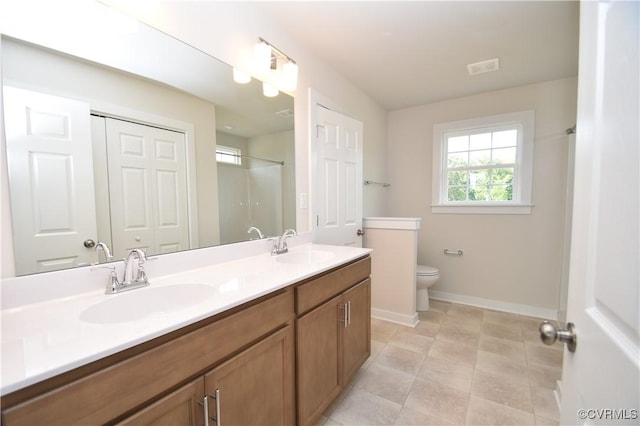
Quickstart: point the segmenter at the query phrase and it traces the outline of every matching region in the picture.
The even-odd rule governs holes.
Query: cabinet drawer
[[[371,269],[371,258],[367,257],[296,287],[296,312],[299,316],[342,292],[361,281],[369,277]]]
[[[262,336],[292,320],[293,316],[293,296],[291,291],[287,290],[271,298],[218,320],[161,345],[54,390],[2,411],[2,422],[3,426],[51,424],[102,424],[120,416],[203,371]]]

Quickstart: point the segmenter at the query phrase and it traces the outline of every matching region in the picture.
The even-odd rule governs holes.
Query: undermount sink
[[[106,300],[93,305],[81,312],[80,319],[85,322],[100,324],[129,322],[136,321],[154,315],[171,312],[189,307],[199,303],[203,300],[216,295],[216,290],[206,284],[188,283],[157,287],[148,287],[118,294],[105,296]]]
[[[323,250],[307,250],[303,251],[291,252],[277,256],[275,261],[288,264],[303,264],[308,265],[326,262],[327,261],[335,257],[335,253]]]

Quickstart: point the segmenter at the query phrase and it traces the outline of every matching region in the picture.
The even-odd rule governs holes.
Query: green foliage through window
[[[447,135],[447,200],[452,202],[487,201],[512,201],[517,150],[517,129],[502,129],[490,132],[480,132],[465,134]]]

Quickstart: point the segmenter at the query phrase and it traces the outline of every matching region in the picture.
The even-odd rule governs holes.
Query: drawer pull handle
[[[215,424],[218,426],[222,425],[221,424],[220,405],[220,389],[216,389],[213,395],[209,394],[209,396],[213,398],[215,401],[215,417],[208,417],[209,420],[210,419],[217,423]],[[210,426],[208,424],[208,420],[207,419],[206,426]],[[208,416],[208,412],[207,415]]]
[[[205,395],[201,404],[202,404],[204,408],[204,412],[205,426],[209,426],[208,399],[209,398]]]
[[[347,304],[347,325],[350,325],[351,323],[351,301],[348,301]]]
[[[348,310],[347,303],[340,305],[340,309],[343,311],[342,314],[342,319],[339,319],[339,322],[343,323],[345,329],[348,325]]]

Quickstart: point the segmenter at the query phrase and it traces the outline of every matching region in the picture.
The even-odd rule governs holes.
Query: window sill
[[[482,204],[476,204],[472,205],[467,204],[463,205],[432,205],[431,208],[433,214],[508,214],[512,215],[517,214],[531,214],[533,205],[529,204],[492,205]]]

